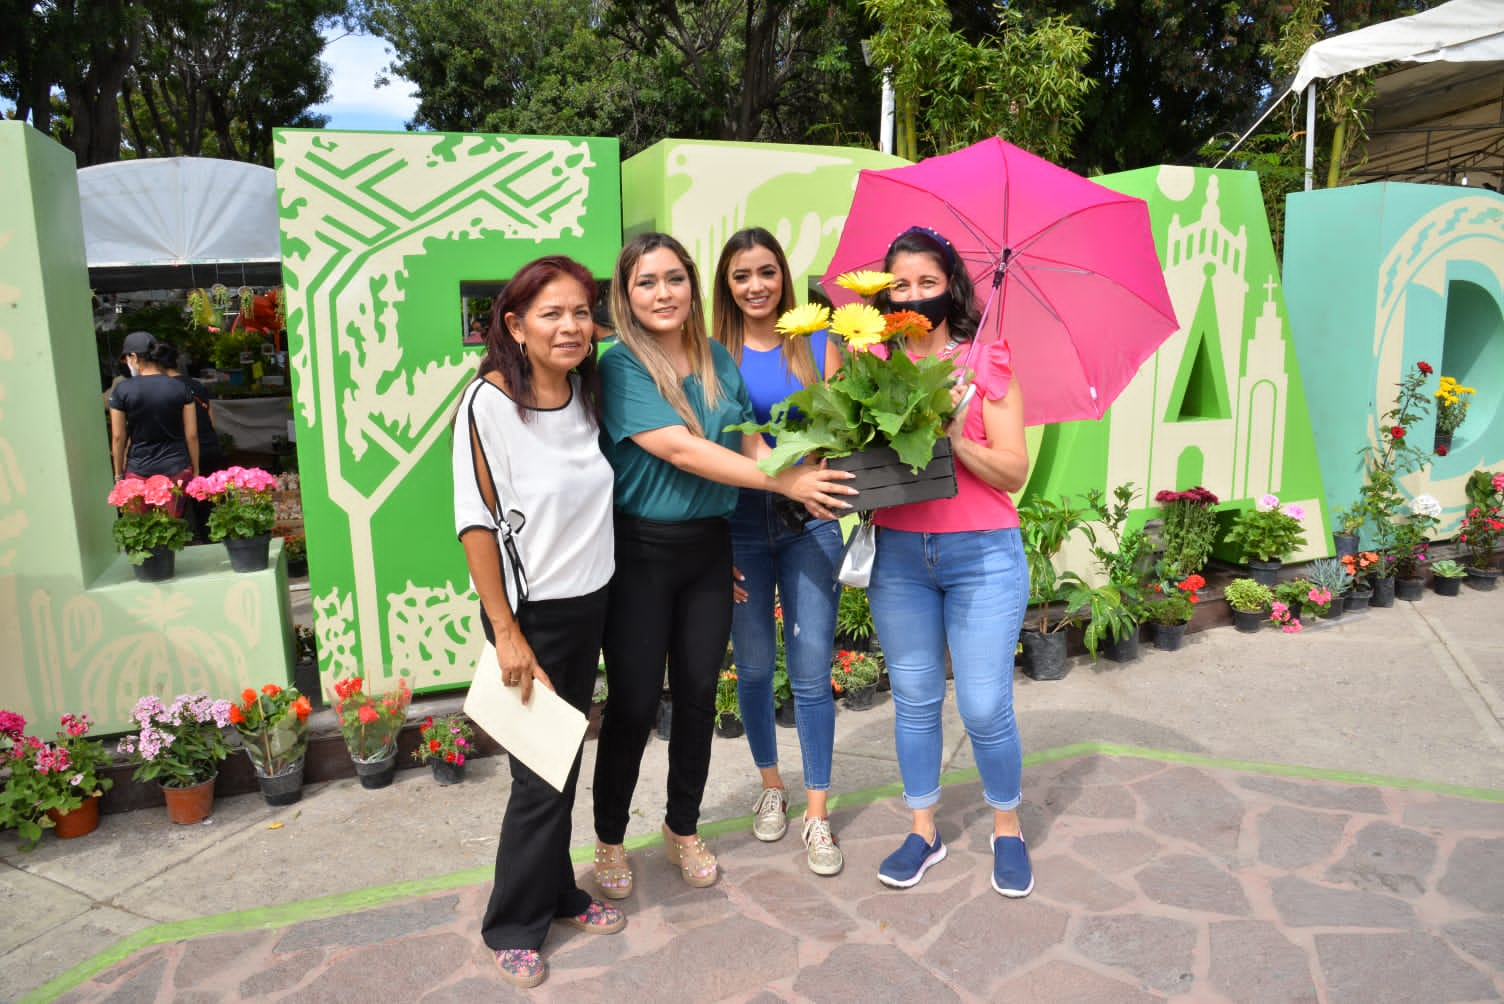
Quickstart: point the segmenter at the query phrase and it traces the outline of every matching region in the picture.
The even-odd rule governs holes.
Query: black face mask
[[[947,320],[952,301],[949,289],[940,294],[929,298],[906,302],[892,301],[890,305],[893,311],[912,311],[926,318],[934,329]]]

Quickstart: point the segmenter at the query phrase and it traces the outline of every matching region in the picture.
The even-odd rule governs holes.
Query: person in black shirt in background
[[[153,335],[139,330],[126,336],[122,350],[133,377],[115,386],[109,399],[113,472],[117,481],[129,474],[144,477],[160,474],[171,477],[180,487],[198,473],[199,451],[196,414],[192,395],[184,385],[166,374],[152,354],[157,344]],[[172,515],[182,516],[184,495],[176,497]]]
[[[200,477],[225,469],[227,462],[213,420],[212,394],[202,382],[178,370],[179,351],[176,346],[164,341],[158,341],[150,356],[167,375],[183,384],[192,395],[199,439],[199,459],[197,473]],[[213,501],[188,499],[187,512],[195,544],[208,542],[207,520],[214,506]]]

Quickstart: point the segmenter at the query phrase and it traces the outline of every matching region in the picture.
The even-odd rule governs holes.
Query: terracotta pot
[[[171,821],[178,824],[191,824],[200,822],[212,815],[214,800],[214,789],[217,773],[213,778],[188,787],[178,788],[165,785],[161,786],[165,798],[168,815]]]
[[[80,837],[92,832],[99,826],[99,799],[97,795],[85,799],[79,807],[70,811],[49,810],[47,814],[54,822],[54,833],[60,839],[70,839]]]

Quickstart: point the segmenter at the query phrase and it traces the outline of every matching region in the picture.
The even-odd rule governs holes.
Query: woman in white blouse
[[[613,472],[598,447],[599,399],[592,314],[596,285],[581,264],[556,255],[531,262],[516,273],[496,301],[478,374],[461,397],[455,425],[453,452],[456,523],[475,591],[480,595],[483,631],[496,648],[497,673],[528,702],[535,684],[549,687],[582,712],[589,710],[598,662],[614,548],[612,513]],[[511,758],[512,787],[503,822],[491,895],[481,932],[504,979],[520,987],[536,986],[547,976],[540,949],[552,921],[593,933],[614,934],[626,924],[621,912],[577,888],[569,852],[571,819],[579,765],[578,756],[563,792],[557,792],[515,758]]]

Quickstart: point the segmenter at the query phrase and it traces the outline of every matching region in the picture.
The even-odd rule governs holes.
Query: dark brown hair
[[[729,273],[734,256],[759,247],[769,250],[782,274],[782,289],[777,310],[779,316],[797,304],[793,277],[782,247],[772,233],[759,226],[739,231],[731,236],[724,247],[715,271],[713,286],[713,337],[728,349],[737,363],[741,363],[744,341],[745,316],[734,300],[729,283]],[[820,381],[819,370],[814,359],[810,338],[806,336],[791,336],[782,338],[784,368],[802,387]]]
[[[547,285],[561,278],[570,278],[580,283],[585,293],[587,305],[594,307],[597,285],[588,270],[570,258],[563,256],[547,256],[528,263],[517,272],[494,300],[486,336],[486,350],[475,375],[482,378],[493,371],[499,374],[517,405],[524,421],[530,421],[536,400],[532,384],[532,365],[508,329],[505,320],[508,314],[523,316]],[[591,350],[577,368],[588,414],[599,424],[601,410],[599,378],[592,320],[591,327]]]
[[[922,254],[932,257],[947,275],[951,304],[947,319],[950,337],[957,341],[966,341],[975,337],[980,320],[974,287],[963,261],[944,237],[927,228],[913,227],[901,234],[890,245],[884,261],[884,269],[889,272],[896,257],[903,253]],[[874,305],[886,313],[892,309],[891,291],[883,290],[874,299]]]

